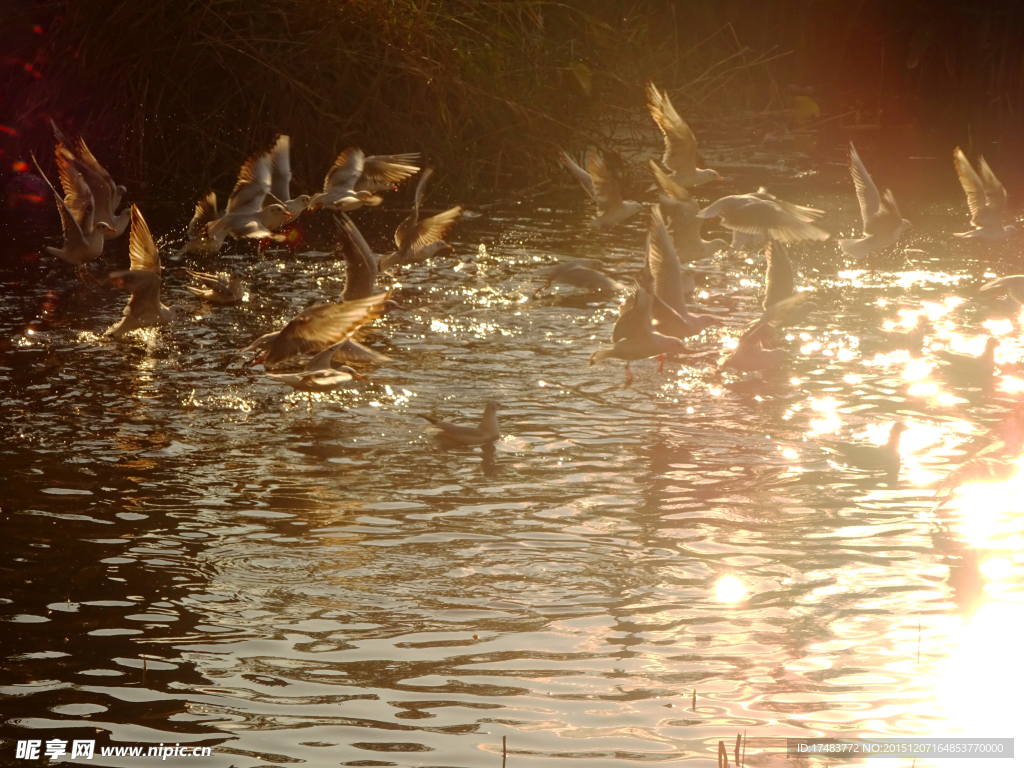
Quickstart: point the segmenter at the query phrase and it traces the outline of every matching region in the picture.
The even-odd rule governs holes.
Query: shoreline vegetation
[[[142,197],[191,198],[205,188],[229,188],[244,157],[268,147],[277,132],[291,135],[296,185],[314,191],[337,152],[353,144],[371,153],[422,151],[425,163],[443,170],[438,180],[456,194],[529,188],[556,174],[558,150],[598,146],[614,154],[657,137],[644,103],[648,80],[665,89],[698,134],[739,125],[855,127],[863,130],[912,125],[993,140],[1019,134],[1024,111],[1024,9],[1015,4],[978,10],[943,2],[841,4],[832,0],[783,0],[762,4],[708,0],[681,2],[577,0],[156,0],[144,4],[127,0],[14,0],[0,15],[7,37],[0,111],[2,159],[53,153],[49,119],[86,138],[114,174]]]

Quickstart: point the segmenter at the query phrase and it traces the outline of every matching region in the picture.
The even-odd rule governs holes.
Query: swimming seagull
[[[677,183],[652,160],[650,164],[659,190],[659,202],[664,213],[668,214],[667,223],[672,234],[677,254],[681,260],[690,261],[706,258],[727,247],[728,243],[720,238],[705,242],[700,232],[704,221],[697,216],[700,208],[688,190]]]
[[[217,254],[223,246],[227,233],[226,229],[220,229],[214,237],[209,233],[207,225],[221,217],[217,207],[217,198],[215,192],[209,191],[198,200],[196,204],[194,214],[187,227],[186,233],[187,237],[186,243],[174,254],[173,258],[178,258],[189,253],[201,256],[212,256]]]
[[[207,301],[222,304],[234,304],[240,302],[245,296],[245,287],[242,276],[236,273],[205,273],[186,269],[185,272],[191,277],[201,283],[202,287],[185,285],[186,290]]]
[[[562,262],[536,270],[533,274],[548,279],[545,283],[536,289],[533,295],[535,297],[548,288],[555,282],[562,283],[593,291],[613,291],[624,290],[624,286],[600,271],[604,264],[596,259],[577,259]]]
[[[294,318],[280,331],[265,334],[241,351],[245,352],[264,351],[251,364],[263,363],[268,366],[284,362],[296,355],[319,352],[330,346],[350,338],[359,328],[382,314],[389,293],[381,293],[364,299],[336,304],[322,304],[309,307]]]
[[[898,475],[901,463],[899,446],[901,433],[907,428],[903,422],[895,422],[891,427],[887,442],[882,446],[836,441],[821,441],[822,447],[827,451],[837,456],[839,461],[846,465],[860,469],[885,472],[888,482],[894,482]]]
[[[60,195],[46,176],[33,155],[33,162],[53,192],[61,219],[64,242],[63,248],[46,247],[47,252],[78,268],[79,274],[84,276],[86,265],[101,255],[104,243],[104,233],[113,229],[107,222],[95,221],[95,205],[90,188],[63,150],[62,145],[58,145],[56,155],[65,197]]]
[[[592,353],[589,362],[593,365],[609,358],[617,358],[626,361],[626,387],[630,386],[634,378],[629,366],[631,361],[656,357],[660,360],[659,373],[663,370],[666,356],[670,354],[685,354],[689,351],[680,339],[655,332],[652,322],[652,306],[654,299],[652,291],[637,282],[627,295],[619,310],[619,315],[613,328],[612,336],[613,346],[599,348]]]
[[[643,210],[643,205],[638,202],[630,200],[623,200],[618,180],[599,152],[595,150],[590,153],[588,164],[589,173],[573,161],[566,152],[562,151],[560,157],[562,164],[572,173],[595,203],[599,214],[589,222],[587,226],[610,228],[619,224]]]
[[[307,207],[311,210],[325,208],[345,212],[354,210],[364,205],[377,206],[384,200],[376,192],[391,189],[421,169],[415,164],[419,159],[419,153],[373,156],[365,156],[361,149],[350,147],[340,153],[326,175],[323,191],[312,196]]]
[[[652,305],[652,316],[658,332],[679,339],[684,339],[701,334],[708,327],[724,324],[722,320],[710,315],[695,315],[688,310],[685,298],[688,286],[692,292],[692,278],[689,287],[685,282],[682,268],[664,220],[660,205],[652,206],[648,242],[648,252],[645,268],[650,275],[653,294]]]
[[[979,157],[980,175],[972,166],[960,148],[956,147],[954,154],[954,163],[960,181],[966,195],[971,217],[972,230],[955,234],[959,238],[1004,239],[1017,231],[1013,225],[1003,225],[1007,200],[1007,194],[1005,188],[992,171],[983,157]]]
[[[895,244],[902,233],[913,226],[910,222],[902,218],[892,192],[888,189],[881,195],[851,141],[850,148],[850,169],[857,193],[862,219],[864,236],[858,239],[840,239],[840,246],[846,254],[857,259],[864,259]]]
[[[462,212],[461,206],[455,206],[431,217],[420,219],[419,214],[426,182],[434,171],[428,167],[422,174],[416,188],[413,209],[409,216],[400,223],[396,229],[394,238],[398,250],[381,258],[378,264],[379,269],[386,271],[423,262],[439,253],[452,251],[452,247],[441,239],[447,231],[458,219]]]
[[[809,240],[826,240],[830,235],[811,223],[819,218],[822,213],[819,209],[794,204],[781,200],[762,189],[755,193],[728,196],[721,198],[697,213],[698,217],[705,219],[720,217],[722,225],[729,229],[746,234],[787,243]]]
[[[105,335],[119,338],[129,332],[137,329],[167,324],[188,314],[188,309],[179,305],[166,306],[160,301],[161,279],[161,266],[158,248],[138,207],[133,205],[131,209],[131,228],[129,245],[130,269],[110,273],[110,280],[116,286],[131,292],[131,297],[125,307],[122,319],[106,331]]]
[[[504,406],[496,401],[490,401],[486,404],[480,424],[476,426],[460,425],[441,420],[432,415],[419,414],[419,418],[425,419],[438,430],[438,436],[444,440],[466,446],[482,445],[496,441],[500,436],[500,429],[496,412]]]
[[[130,211],[126,208],[119,214],[114,213],[126,188],[121,185],[117,185],[111,176],[90,151],[83,138],[79,136],[73,144],[58,126],[52,119],[51,124],[59,143],[64,147],[64,151],[74,160],[79,171],[90,188],[94,199],[96,220],[109,223],[112,229],[103,231],[104,239],[112,239],[121,235],[129,223]]]
[[[265,223],[281,215],[289,216],[283,205],[277,202],[265,207],[263,203],[270,191],[271,181],[271,160],[268,154],[248,158],[240,170],[236,184],[229,198],[222,216],[206,224],[206,237],[215,242],[222,241],[227,234],[237,239],[246,238],[280,238],[271,233]]]
[[[652,82],[648,84],[648,102],[652,117],[664,134],[665,140],[665,151],[661,161],[671,172],[671,179],[682,187],[693,187],[712,181],[722,179],[715,170],[696,168],[697,154],[697,145],[696,138],[691,129],[674,108],[666,92],[660,92]]]
[[[278,135],[272,148],[268,154],[271,168],[271,178],[268,198],[276,204],[280,204],[283,210],[279,210],[270,205],[261,216],[264,226],[271,231],[277,230],[300,215],[308,205],[311,199],[309,195],[301,195],[291,198],[290,186],[292,175],[290,165],[290,138],[286,135]]]
[[[998,338],[990,337],[986,340],[985,350],[977,356],[945,350],[939,350],[934,354],[947,364],[944,370],[952,378],[964,380],[976,383],[984,383],[990,380],[996,371],[995,356],[995,351],[999,344]]]

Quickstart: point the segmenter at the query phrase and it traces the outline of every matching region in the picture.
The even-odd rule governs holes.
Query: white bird
[[[972,230],[955,234],[960,238],[1004,239],[1017,231],[1013,225],[1003,225],[1007,200],[1007,194],[1005,188],[992,171],[983,157],[979,157],[980,176],[970,163],[960,148],[956,147],[954,154],[954,163],[960,181],[966,195],[971,217]]]
[[[496,401],[491,401],[486,404],[481,421],[477,426],[460,425],[441,420],[432,415],[420,414],[419,417],[425,419],[438,430],[438,436],[443,440],[467,446],[481,445],[495,442],[501,435],[497,415],[497,411],[504,406]]]
[[[688,286],[684,280],[683,271],[667,228],[659,205],[653,205],[648,240],[648,253],[645,267],[650,275],[653,294],[652,315],[658,332],[679,339],[686,339],[700,334],[708,327],[724,324],[722,320],[710,315],[696,315],[688,311],[685,295],[692,290],[692,285]]]
[[[790,361],[790,354],[787,350],[775,347],[780,329],[798,322],[817,307],[806,293],[797,293],[768,306],[757,321],[751,324],[741,336],[736,347],[719,362],[720,368],[728,368],[742,372],[752,372],[778,369]]]
[[[665,152],[661,161],[671,172],[671,178],[682,187],[693,187],[712,181],[722,179],[715,170],[697,168],[697,145],[696,138],[691,129],[674,108],[666,92],[660,92],[653,83],[648,83],[648,97],[649,107],[653,118],[663,132],[665,139]]]
[[[613,328],[612,336],[613,346],[599,348],[591,354],[589,364],[593,365],[609,358],[617,358],[626,361],[626,388],[632,384],[634,378],[629,366],[631,361],[657,357],[660,363],[659,372],[663,370],[666,356],[670,354],[685,354],[689,351],[680,339],[656,332],[653,327],[652,314],[653,292],[638,283],[633,286],[620,307],[618,318]]]
[[[319,352],[330,346],[350,338],[359,328],[382,314],[389,293],[382,293],[364,299],[338,304],[325,304],[309,307],[294,318],[280,331],[264,334],[247,347],[242,352],[264,351],[251,364],[263,363],[268,366],[284,362],[296,355]]]
[[[268,230],[275,231],[296,218],[306,209],[311,199],[309,195],[301,195],[291,198],[290,186],[292,175],[290,165],[290,138],[286,135],[278,135],[272,148],[268,154],[271,168],[271,177],[269,197],[275,204],[280,204],[284,210],[278,210],[271,205],[262,213],[261,220]]]
[[[588,223],[589,226],[608,228],[616,226],[643,210],[643,205],[635,201],[622,199],[619,182],[599,152],[595,150],[590,153],[588,164],[589,172],[578,165],[563,150],[560,154],[561,162],[573,175],[596,204],[598,215]]]
[[[222,304],[234,304],[240,302],[244,298],[246,290],[242,276],[236,273],[205,273],[186,269],[185,272],[191,277],[201,283],[203,287],[185,285],[186,290],[207,301]]]
[[[375,193],[390,189],[420,170],[416,163],[419,159],[419,153],[373,156],[365,156],[362,150],[352,147],[341,152],[326,175],[323,191],[314,195],[306,206],[311,210],[323,208],[346,212],[354,210],[364,205],[377,206],[383,199]]]
[[[434,172],[429,168],[422,173],[415,192],[413,209],[409,216],[400,223],[396,229],[394,238],[398,250],[381,258],[378,264],[379,269],[386,271],[423,262],[443,251],[450,252],[453,248],[441,239],[447,231],[458,219],[462,212],[461,206],[456,206],[428,218],[420,219],[419,214],[426,182]]]
[[[194,254],[198,256],[209,257],[217,254],[223,246],[227,233],[227,229],[221,229],[214,238],[209,234],[207,225],[219,218],[216,193],[210,190],[196,202],[194,214],[187,227],[186,233],[187,239],[185,244],[174,254],[173,258],[179,258],[186,254]]]
[[[240,170],[236,184],[229,198],[222,216],[206,225],[206,236],[213,242],[222,241],[228,235],[237,238],[275,238],[264,222],[287,212],[282,204],[276,203],[264,207],[263,203],[270,191],[271,179],[271,160],[268,154],[248,158]]]
[[[114,213],[126,188],[121,185],[117,185],[112,177],[91,152],[80,135],[73,143],[51,119],[51,124],[58,141],[75,161],[93,195],[95,207],[95,217],[97,221],[107,222],[112,228],[104,231],[104,238],[109,240],[120,236],[128,225],[130,218],[130,209],[124,208],[119,215]]]
[[[697,216],[700,208],[688,190],[675,181],[653,161],[649,161],[660,191],[659,200],[664,213],[668,215],[667,223],[671,232],[676,251],[681,260],[689,262],[709,257],[715,253],[726,248],[729,244],[720,238],[705,242],[700,231],[704,221]]]
[[[303,371],[299,372],[267,375],[276,381],[289,386],[296,391],[307,393],[310,410],[312,407],[312,394],[333,391],[352,380],[366,378],[348,366],[333,367],[333,358],[338,349],[347,342],[343,340],[327,348],[310,359]]]
[[[129,247],[131,269],[109,273],[112,284],[131,292],[131,297],[125,307],[122,319],[104,333],[117,338],[136,329],[168,324],[187,315],[189,311],[181,305],[166,306],[160,301],[161,279],[161,266],[158,248],[138,207],[133,205],[131,209],[131,229]]]
[[[597,259],[576,259],[563,262],[536,270],[533,274],[542,277],[547,278],[546,282],[535,290],[534,297],[557,282],[593,291],[613,291],[624,290],[624,286],[603,273],[599,269],[604,265]]]
[[[64,242],[63,248],[46,247],[46,251],[76,267],[82,275],[87,264],[99,258],[103,249],[105,233],[113,229],[106,221],[95,221],[95,205],[91,190],[62,145],[57,145],[56,158],[65,195],[63,199],[39,166],[38,162],[33,158],[37,168],[53,192],[61,219]]]
[[[820,210],[783,201],[762,189],[755,193],[727,196],[719,199],[699,212],[697,216],[704,219],[720,217],[722,225],[729,229],[786,243],[808,240],[825,240],[830,236],[812,223],[822,214]]]
[[[1010,297],[1019,304],[1024,304],[1024,275],[1012,275],[995,279],[984,284],[979,289],[979,293],[986,294],[1000,295],[1004,293]]]
[[[888,189],[881,195],[851,141],[850,148],[850,169],[857,193],[862,219],[864,237],[857,239],[840,239],[840,246],[846,254],[857,259],[864,259],[895,244],[901,234],[912,226],[908,220],[902,218],[892,192]]]

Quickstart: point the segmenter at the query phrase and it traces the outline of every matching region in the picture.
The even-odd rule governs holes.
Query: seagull
[[[252,365],[263,363],[267,366],[285,362],[295,355],[318,352],[332,345],[349,338],[361,327],[382,314],[389,293],[381,293],[364,299],[336,304],[322,304],[309,307],[294,318],[280,331],[265,334],[241,351],[248,352],[262,350],[262,354],[253,361]]]
[[[978,356],[954,352],[947,350],[939,350],[935,353],[946,365],[945,372],[954,378],[974,381],[978,383],[986,382],[992,378],[996,368],[994,354],[1000,342],[994,337],[989,337],[986,341],[985,350]]]
[[[354,223],[346,214],[342,213],[335,221],[340,235],[339,248],[346,265],[346,281],[342,296],[343,301],[350,301],[367,298],[375,293],[378,274],[378,265],[377,258]]]
[[[885,472],[888,482],[895,482],[900,469],[900,436],[907,426],[902,422],[895,422],[891,427],[887,442],[881,446],[866,444],[832,441],[822,441],[822,447],[827,451],[836,455],[843,464],[860,469]]]
[[[495,442],[500,436],[500,429],[496,412],[503,407],[498,401],[489,401],[485,407],[483,416],[478,426],[471,426],[459,425],[439,419],[432,415],[419,414],[419,418],[423,418],[439,430],[438,435],[442,440],[468,446],[481,445]]]
[[[910,222],[902,218],[892,192],[888,189],[881,195],[851,141],[850,148],[850,167],[858,198],[862,218],[864,237],[857,239],[840,239],[840,246],[846,254],[857,259],[864,259],[895,244],[902,233],[913,226]]]
[[[820,210],[794,204],[781,200],[762,189],[755,193],[722,197],[696,214],[699,218],[710,219],[720,216],[722,225],[729,229],[786,243],[808,240],[825,240],[830,236],[812,223],[822,214]]]
[[[130,210],[132,223],[129,243],[130,269],[110,273],[110,280],[115,286],[131,291],[131,297],[125,307],[122,319],[106,331],[105,335],[119,338],[129,332],[137,329],[167,324],[188,314],[188,310],[181,305],[165,306],[160,300],[161,278],[161,266],[158,248],[138,207],[133,205]]]
[[[199,272],[187,269],[184,271],[194,279],[202,283],[204,287],[199,287],[188,285],[183,286],[190,292],[209,302],[223,304],[234,304],[243,300],[246,290],[242,276],[236,273],[219,273],[215,274]]]
[[[378,192],[391,189],[421,169],[415,164],[419,159],[419,153],[373,156],[365,156],[361,149],[350,147],[340,153],[326,175],[323,191],[312,196],[307,207],[311,210],[325,208],[345,212],[354,210],[364,205],[377,206],[383,201]]]
[[[189,222],[186,232],[187,238],[186,243],[174,254],[174,258],[179,258],[186,254],[194,254],[198,256],[207,257],[216,255],[220,250],[228,233],[226,229],[220,229],[215,237],[210,235],[207,225],[221,217],[217,207],[217,198],[215,192],[209,191],[197,201],[193,218]]]
[[[995,279],[984,284],[979,289],[979,293],[986,294],[1000,295],[1004,293],[1009,296],[1020,305],[1024,305],[1024,275],[1013,275]]]
[[[954,164],[960,181],[966,195],[971,217],[972,230],[955,234],[960,238],[1004,239],[1017,231],[1013,225],[1003,225],[1007,200],[1007,194],[1005,188],[992,171],[983,157],[979,157],[980,177],[958,146],[954,153]]]
[[[757,321],[751,324],[739,338],[737,346],[727,355],[720,360],[719,365],[721,369],[730,369],[740,372],[754,372],[778,369],[790,361],[790,354],[787,350],[774,347],[782,328],[798,323],[817,307],[811,300],[807,292],[795,294],[768,306]]]
[[[665,151],[661,161],[671,172],[671,178],[677,184],[683,187],[693,187],[712,181],[722,179],[716,171],[709,169],[696,169],[697,145],[696,138],[691,129],[674,108],[666,92],[660,92],[653,83],[648,83],[648,102],[652,117],[664,134],[665,140]]]
[[[398,225],[395,232],[395,242],[398,250],[381,258],[378,265],[379,269],[389,271],[425,261],[443,251],[451,251],[452,247],[441,239],[447,231],[458,219],[462,212],[461,206],[456,206],[428,218],[420,219],[419,214],[426,182],[434,171],[428,167],[422,174],[416,188],[413,209],[409,216]]]
[[[251,156],[242,166],[235,186],[229,198],[223,216],[206,224],[206,237],[215,242],[229,235],[237,239],[246,238],[275,238],[264,222],[275,218],[279,215],[289,216],[283,205],[277,202],[265,207],[263,203],[270,191],[271,179],[271,164],[270,155]]]
[[[63,199],[46,176],[33,156],[37,168],[53,192],[61,219],[64,242],[64,248],[45,247],[47,252],[78,268],[80,275],[84,275],[86,265],[101,255],[104,243],[104,233],[113,229],[107,222],[95,222],[95,206],[91,191],[84,179],[59,144],[56,151],[57,162],[65,195]]]
[[[301,195],[292,199],[290,191],[291,174],[290,161],[290,138],[286,135],[278,135],[272,148],[268,154],[271,168],[271,176],[269,196],[275,204],[280,204],[283,210],[278,210],[271,205],[261,213],[261,219],[265,227],[274,232],[300,215],[308,205],[311,199],[309,195]]]
[[[305,371],[294,373],[272,374],[265,374],[276,381],[291,387],[295,391],[307,393],[309,408],[313,407],[312,394],[334,391],[353,379],[364,377],[348,366],[342,366],[338,368],[315,368],[311,363]]]
[[[914,326],[906,330],[889,330],[879,329],[868,334],[871,337],[877,339],[881,346],[888,350],[906,350],[912,352],[918,352],[922,349],[925,336],[929,327],[927,316],[923,313],[919,313],[916,318]]]
[[[598,259],[575,259],[539,269],[534,272],[535,275],[547,278],[546,283],[536,289],[533,295],[535,297],[548,288],[554,283],[558,282],[592,291],[613,291],[624,290],[624,286],[600,271],[603,264]]]
[[[652,324],[652,305],[654,301],[653,292],[637,282],[627,295],[619,310],[619,316],[613,328],[612,338],[613,346],[599,348],[592,353],[589,360],[591,366],[611,357],[626,360],[626,388],[633,383],[633,375],[628,365],[632,361],[656,357],[660,360],[659,373],[663,370],[665,357],[670,354],[687,354],[688,350],[681,340],[655,331]]]
[[[124,208],[119,215],[114,213],[126,188],[116,184],[111,176],[90,151],[83,138],[79,136],[74,143],[74,150],[71,149],[72,143],[52,119],[51,124],[59,143],[64,147],[64,151],[74,160],[79,171],[90,188],[94,199],[96,220],[109,223],[112,229],[103,231],[104,239],[108,240],[120,236],[128,225],[130,217],[130,209]]]
[[[705,241],[701,234],[702,220],[697,215],[700,209],[693,197],[686,188],[677,183],[652,160],[650,164],[660,191],[659,200],[664,213],[668,214],[668,222],[677,254],[686,261],[691,261],[709,257],[730,245],[725,240],[719,239]]]
[[[652,317],[659,332],[681,340],[698,335],[711,326],[724,324],[720,319],[710,315],[695,315],[688,311],[685,295],[693,290],[692,274],[688,285],[685,281],[683,271],[664,220],[660,205],[652,206],[648,240],[648,253],[645,267],[650,275],[653,292]]]
[[[598,215],[587,224],[592,227],[611,228],[623,222],[644,209],[641,203],[635,201],[622,199],[618,180],[599,152],[595,150],[590,154],[588,163],[589,173],[572,160],[566,152],[562,151],[560,155],[561,162],[576,178],[597,206]]]

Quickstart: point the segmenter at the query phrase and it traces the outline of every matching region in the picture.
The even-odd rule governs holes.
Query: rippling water
[[[851,235],[859,215],[840,151],[832,162],[731,169],[734,192],[774,179],[779,196],[827,208],[831,241],[791,249],[803,285],[814,287],[822,310],[790,335],[796,361],[779,377],[717,375],[713,358],[694,366],[640,362],[630,389],[616,360],[590,367],[586,358],[609,336],[618,301],[563,287],[534,300],[532,270],[559,258],[598,257],[623,278],[640,268],[646,221],[603,234],[580,227],[588,212],[574,193],[488,208],[453,234],[458,258],[405,272],[394,293],[408,308],[379,322],[372,345],[393,359],[352,390],[306,398],[244,369],[235,351],[313,302],[336,299],[345,280],[342,262],[321,251],[224,256],[250,278],[250,300],[236,308],[201,308],[187,324],[114,342],[99,335],[120,315],[125,298],[111,287],[83,285],[51,258],[8,261],[0,320],[4,547],[2,601],[4,763],[12,761],[13,739],[94,739],[100,745],[212,745],[203,766],[324,765],[498,766],[506,737],[509,765],[684,761],[691,765],[715,765],[718,742],[746,733],[748,765],[780,764],[786,736],[1014,736],[1019,730],[1022,520],[1014,483],[934,514],[933,487],[1019,396],[1020,317],[974,300],[983,276],[1016,272],[1017,242],[978,247],[951,237],[966,224],[948,157],[926,159],[902,210],[918,228],[875,272],[847,271],[836,240]],[[719,255],[701,301],[741,323],[758,313],[764,259]],[[817,439],[883,440],[897,418],[908,423],[900,482],[832,465]],[[988,333],[998,333],[1007,373],[986,389],[953,387],[940,375],[930,346],[980,350]],[[472,422],[491,397],[502,401],[502,438],[493,451],[441,448],[416,414],[431,411]],[[923,310],[934,323],[922,357],[874,351],[865,336],[883,323],[909,323]],[[356,217],[381,250],[398,214],[372,210]],[[714,351],[740,333],[735,326],[710,331],[694,347]],[[98,756],[91,764],[139,766],[139,759]],[[165,293],[189,303],[172,269]],[[902,189],[862,152],[880,184]],[[309,232],[331,226],[310,216]]]

